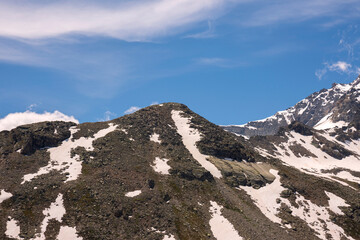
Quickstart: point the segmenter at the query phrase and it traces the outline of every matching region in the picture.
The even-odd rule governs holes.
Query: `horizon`
[[[28,109],[24,112],[20,112],[10,113],[0,120],[0,131],[6,130],[10,130],[19,126],[38,122],[51,121],[60,121],[73,122],[77,124],[87,123],[85,122],[80,122],[73,116],[69,116],[60,112],[56,110],[53,113],[45,111],[42,113],[37,113]],[[93,122],[110,121],[115,119],[120,118],[126,115],[132,114],[142,109],[156,105],[160,105],[170,103],[175,103],[182,104],[186,106],[192,111],[191,107],[179,102],[156,102],[144,107],[131,107],[123,113],[123,115],[111,118],[112,114],[110,113],[105,113],[104,119],[100,119]],[[281,111],[287,110],[292,107],[291,105],[288,109],[279,110],[273,114],[263,119],[252,120],[248,122],[241,124],[230,124],[226,125],[216,124],[222,126],[241,126],[245,125],[250,122],[262,121],[272,116]],[[356,81],[356,80],[360,79],[360,74],[355,80],[349,83],[332,83],[332,85],[337,84],[346,85]],[[316,92],[326,89],[326,87],[317,91]],[[307,97],[311,95],[310,93]],[[300,99],[297,103],[301,101]],[[211,122],[208,118],[207,120]],[[305,99],[306,97],[302,98]]]
[[[68,119],[72,117],[79,122],[93,122],[113,119],[153,104],[167,102],[178,102],[186,105],[195,112],[218,125],[238,125],[265,118],[294,105],[314,92],[331,87],[332,83],[351,83],[360,73],[360,61],[358,56],[360,52],[359,16],[360,2],[353,0],[338,2],[332,0],[300,1],[289,2],[282,0],[272,3],[261,0],[250,1],[236,0],[215,0],[194,2],[186,0],[167,1],[163,0],[141,1],[80,1],[73,3],[66,1],[39,3],[32,0],[25,5],[17,1],[4,0],[0,5],[0,70],[2,77],[0,84],[0,124],[9,114],[31,112],[41,119]],[[25,121],[23,113],[10,121]]]

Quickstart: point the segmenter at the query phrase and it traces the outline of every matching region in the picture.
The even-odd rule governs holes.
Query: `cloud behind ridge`
[[[69,116],[62,113],[58,111],[54,111],[53,113],[50,112],[38,113],[27,110],[27,111],[23,112],[11,113],[4,117],[5,118],[0,119],[0,131],[6,130],[10,130],[17,127],[18,126],[39,122],[48,121],[59,121],[72,122],[79,123],[79,121],[72,116]]]

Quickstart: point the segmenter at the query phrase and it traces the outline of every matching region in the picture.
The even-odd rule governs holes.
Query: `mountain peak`
[[[282,129],[282,133],[275,136],[252,138],[248,141],[226,131],[190,110],[187,106],[177,103],[164,103],[144,108],[134,113],[106,122],[76,124],[61,122],[49,122],[33,124],[0,133],[0,176],[4,176],[0,182],[0,236],[6,239],[102,239],[106,240],[123,239],[313,239],[341,238],[350,236],[359,237],[357,211],[359,207],[356,181],[358,168],[352,167],[358,156],[342,143],[337,142],[325,131],[318,131],[297,121]],[[358,133],[351,128],[341,140],[353,142]],[[288,117],[283,121],[289,121],[291,111],[278,112],[277,117]]]
[[[246,136],[265,135],[271,135],[276,134],[280,127],[289,125],[291,122],[296,121],[301,122],[309,126],[313,127],[319,124],[326,117],[332,115],[331,118],[342,118],[334,112],[340,112],[337,110],[339,103],[348,110],[350,106],[345,107],[344,103],[349,105],[349,101],[342,101],[348,98],[356,102],[360,102],[360,90],[360,76],[350,84],[338,84],[334,83],[330,89],[323,89],[310,95],[293,106],[283,111],[279,111],[274,115],[262,120],[253,121],[243,125],[238,125],[222,126],[226,130],[238,134]],[[347,120],[349,123],[351,120],[352,114],[346,114]],[[338,126],[340,125],[330,125],[328,126]]]

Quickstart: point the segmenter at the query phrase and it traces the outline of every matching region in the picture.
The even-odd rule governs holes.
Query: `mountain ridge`
[[[336,84],[334,83],[330,89],[321,89],[320,91],[313,93],[293,106],[283,111],[280,111],[273,115],[262,120],[252,121],[242,125],[234,125],[222,126],[225,130],[248,137],[258,135],[272,135],[276,134],[280,127],[288,125],[292,122],[295,121],[301,122],[312,127],[319,123],[322,119],[332,112],[338,102],[348,94],[356,94],[356,98],[359,96],[360,74],[359,77],[349,84]]]
[[[6,176],[0,183],[0,236],[4,239],[172,239],[273,239],[321,239],[334,238],[360,239],[358,228],[360,221],[360,199],[358,175],[360,170],[325,167],[318,169],[317,175],[292,164],[287,155],[308,156],[306,150],[310,145],[292,146],[295,137],[309,141],[316,139],[318,152],[332,161],[346,162],[349,155],[354,162],[358,157],[347,152],[346,141],[356,142],[359,131],[356,123],[344,132],[343,143],[336,143],[339,133],[330,138],[327,130],[315,130],[300,123],[284,128],[278,136],[253,138],[249,141],[226,131],[190,110],[186,105],[175,103],[165,103],[148,107],[131,114],[106,122],[76,124],[60,122],[36,123],[0,133],[0,176]],[[279,143],[285,146],[287,152],[278,152]]]

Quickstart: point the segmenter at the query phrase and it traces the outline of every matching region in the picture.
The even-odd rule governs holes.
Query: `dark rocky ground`
[[[174,235],[176,239],[215,239],[212,234],[209,223],[211,216],[209,212],[210,200],[215,201],[224,206],[223,215],[229,220],[244,239],[318,239],[310,228],[301,220],[292,216],[285,209],[280,213],[284,220],[293,223],[293,229],[286,229],[272,222],[262,214],[245,191],[237,189],[237,184],[251,186],[258,188],[274,180],[264,173],[237,168],[237,163],[246,164],[262,162],[279,171],[282,184],[287,190],[282,197],[290,199],[298,192],[318,205],[326,206],[327,200],[324,190],[331,191],[345,199],[352,206],[344,208],[345,216],[334,216],[334,221],[343,227],[347,233],[356,239],[360,239],[360,197],[359,192],[336,183],[305,174],[293,168],[282,165],[277,159],[265,158],[253,150],[253,143],[263,147],[265,139],[254,138],[254,142],[249,143],[242,138],[231,134],[189,110],[185,105],[169,103],[162,106],[156,105],[108,122],[77,124],[80,130],[74,135],[74,139],[93,136],[96,132],[107,127],[109,123],[117,124],[119,130],[110,133],[94,142],[94,151],[87,151],[83,148],[73,149],[73,155],[78,154],[82,162],[82,173],[77,180],[65,182],[67,176],[58,171],[53,171],[22,184],[22,177],[26,174],[36,172],[39,168],[48,164],[50,157],[46,148],[58,146],[64,140],[70,137],[69,128],[76,124],[60,122],[48,122],[22,126],[10,131],[0,132],[0,188],[12,193],[14,196],[0,204],[0,239],[9,239],[5,236],[6,224],[9,216],[20,222],[22,239],[31,239],[38,232],[44,216],[42,212],[54,202],[59,193],[63,193],[66,212],[61,223],[55,220],[50,221],[45,234],[48,239],[55,239],[61,225],[76,226],[77,231],[84,240],[91,239],[163,239],[164,234],[156,232],[152,228]],[[201,152],[214,157],[213,161],[222,166],[223,179],[216,179],[196,161],[185,147],[171,117],[171,110],[179,110],[192,117],[191,124],[201,132],[204,138],[197,144]],[[170,175],[163,175],[154,171],[151,166],[156,157],[167,158],[171,167]],[[306,134],[317,134],[298,123],[288,127]],[[133,198],[126,197],[125,193],[140,189],[143,193]],[[149,136],[154,133],[160,134],[161,144],[150,141]],[[281,131],[278,136],[270,137],[281,142]],[[340,157],[348,153],[339,151]],[[235,161],[223,160],[229,157]],[[244,176],[252,173],[250,178]]]

